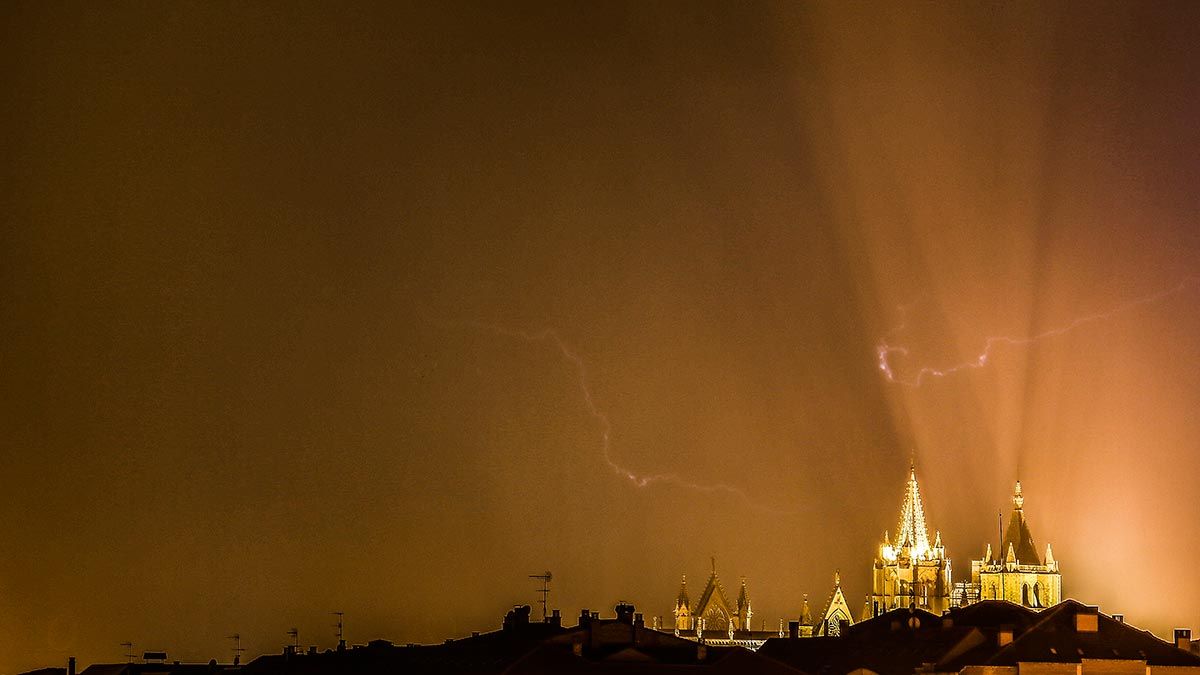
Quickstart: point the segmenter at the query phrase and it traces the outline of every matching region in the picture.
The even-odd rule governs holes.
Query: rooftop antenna
[[[552,578],[552,574],[549,570],[541,574],[527,575],[532,579],[536,579],[542,581],[542,587],[538,592],[541,596],[540,605],[541,603],[543,623],[547,618],[548,614],[547,609],[549,589],[549,585]]]
[[[345,649],[344,630],[344,611],[335,611],[331,613],[338,618],[335,626],[337,630],[338,644],[339,649]]]
[[[999,538],[998,545],[998,559],[1003,560],[1006,554],[1003,546],[1004,542],[1003,519],[1002,511],[998,509],[998,534]]]
[[[292,627],[287,631],[287,635],[293,639],[293,648],[298,650],[298,628]]]
[[[240,665],[240,657],[244,650],[241,644],[241,638],[240,633],[234,633],[226,638],[233,641],[234,645],[232,651],[234,655],[233,665]]]
[[[127,641],[120,644],[120,646],[124,647],[126,651],[125,655],[127,659],[127,663],[132,663],[134,658],[134,654],[133,649],[134,645],[131,641]]]

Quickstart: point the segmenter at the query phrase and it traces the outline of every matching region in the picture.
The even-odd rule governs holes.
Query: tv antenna
[[[125,655],[127,659],[127,663],[132,663],[135,655],[134,656],[133,648],[134,644],[130,641],[127,641],[120,644],[120,646],[124,647],[126,651]]]
[[[240,633],[234,633],[226,637],[234,643],[232,650],[234,656],[233,665],[239,665],[241,654],[245,651],[242,646]]]
[[[345,648],[344,633],[344,611],[335,611],[331,614],[337,617],[337,623],[334,625],[337,630],[338,644],[339,648]]]
[[[549,585],[552,579],[552,574],[549,570],[541,574],[527,575],[532,579],[536,579],[542,581],[542,586],[538,592],[541,596],[540,605],[541,603],[543,621],[545,621],[548,615],[547,609],[549,589]]]
[[[293,639],[293,648],[298,650],[298,628],[292,627],[287,631],[287,635]]]

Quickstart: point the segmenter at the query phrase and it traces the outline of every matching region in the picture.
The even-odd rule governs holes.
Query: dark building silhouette
[[[616,618],[600,618],[597,612],[582,610],[577,627],[563,628],[558,611],[542,622],[529,621],[530,607],[516,607],[505,616],[500,630],[434,645],[399,646],[380,640],[343,650],[301,654],[290,652],[257,658],[240,670],[248,675],[342,675],[397,673],[418,675],[437,674],[627,673],[671,673],[684,672],[770,674],[796,674],[796,669],[739,647],[714,647],[647,628],[642,617],[631,604],[616,605]]]
[[[948,673],[967,675],[1016,675],[1035,671],[1040,675],[1087,675],[1091,673],[1153,675],[1156,668],[1174,675],[1200,675],[1200,656],[1071,599],[1041,612],[1004,601],[984,601],[937,615],[915,608],[893,610],[845,629],[840,637],[799,639],[779,638],[768,640],[758,653],[814,675]]]

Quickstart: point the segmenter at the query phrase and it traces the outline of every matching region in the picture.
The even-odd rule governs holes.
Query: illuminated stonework
[[[935,533],[935,541],[930,545],[922,501],[914,467],[910,467],[910,474],[906,487],[896,538],[892,539],[886,531],[874,563],[872,592],[869,601],[871,615],[875,616],[896,608],[918,607],[939,614],[950,607],[951,575],[951,562],[946,556],[939,532]]]
[[[988,544],[983,559],[972,561],[971,582],[957,584],[954,591],[954,605],[959,606],[982,600],[1004,600],[1037,609],[1053,606],[1062,600],[1062,582],[1058,562],[1054,559],[1051,547],[1047,543],[1044,560],[1040,559],[1024,515],[1022,489],[1018,480],[1013,497],[1013,510],[1001,544],[1002,560],[999,556],[993,557],[992,545]]]
[[[750,630],[753,613],[744,578],[735,604],[730,602],[718,577],[716,572],[714,559],[711,573],[699,599],[694,606],[690,604],[684,577],[676,602],[674,613],[676,634],[695,632],[698,637],[705,632],[719,634],[728,634],[731,640],[735,631]]]
[[[841,630],[844,625],[850,625],[854,623],[850,608],[840,586],[840,573],[835,573],[835,586],[820,622],[814,626],[810,634],[818,636],[836,637],[841,635]],[[805,613],[807,613],[807,599],[805,605]]]

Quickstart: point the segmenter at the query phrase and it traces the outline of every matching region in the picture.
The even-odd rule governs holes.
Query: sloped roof
[[[741,579],[741,586],[737,600],[737,606],[739,610],[745,606],[749,605],[749,598],[745,579]]]
[[[760,648],[759,653],[815,675],[841,675],[862,668],[884,675],[911,675],[916,668],[936,662],[950,652],[967,650],[983,640],[978,628],[967,626],[944,626],[939,617],[921,609],[896,609],[850,627],[841,637],[789,638],[776,638],[769,640]]]
[[[828,600],[822,613],[822,617],[820,621],[816,626],[817,630],[817,635],[827,635],[828,621],[832,618],[843,615],[846,620],[853,624],[853,615],[842,591],[840,585],[840,579],[835,579],[835,586]]]
[[[1034,565],[1040,565],[1041,561],[1021,508],[1015,508],[1011,514],[1009,523],[1006,529],[1001,551],[1007,552],[1011,546],[1015,550],[1016,558],[1021,564]]]
[[[690,609],[690,601],[687,593],[686,582],[686,575],[684,575],[682,579],[679,593],[677,597],[676,604],[677,607],[681,606]]]
[[[910,476],[906,484],[904,497],[896,536],[895,547],[900,548],[910,547],[919,554],[931,550],[928,534],[923,505],[915,472],[915,466],[910,466]]]
[[[711,573],[704,589],[693,610],[693,616],[701,616],[712,601],[717,601],[727,613],[732,613],[734,606],[730,603],[716,572],[714,564],[714,569]]]
[[[1021,632],[1039,620],[1039,613],[1029,608],[1003,600],[982,600],[966,606],[952,609],[947,615],[955,625],[967,625],[981,627],[989,627],[1012,626],[1016,632]]]
[[[1038,621],[1010,644],[996,652],[986,665],[1014,665],[1020,662],[1044,662],[1077,663],[1084,659],[1113,659],[1144,660],[1148,665],[1163,666],[1187,666],[1200,667],[1200,656],[1188,653],[1146,631],[1141,630],[1103,614],[1098,614],[1097,632],[1081,632],[1076,629],[1076,616],[1082,612],[1096,611],[1074,600],[1067,600],[1042,612]]]
[[[770,639],[758,652],[815,675],[843,675],[861,667],[885,675],[909,675],[920,666],[939,673],[956,673],[968,665],[1014,666],[1019,663],[1078,663],[1083,659],[1113,659],[1143,661],[1152,666],[1200,666],[1200,658],[1146,632],[1099,613],[1097,632],[1076,631],[1076,614],[1096,611],[1070,599],[1040,613],[1003,601],[987,601],[952,611],[940,617],[918,610],[896,609],[850,627],[841,638]],[[1002,647],[996,637],[1003,629],[1013,629],[1014,641]]]

